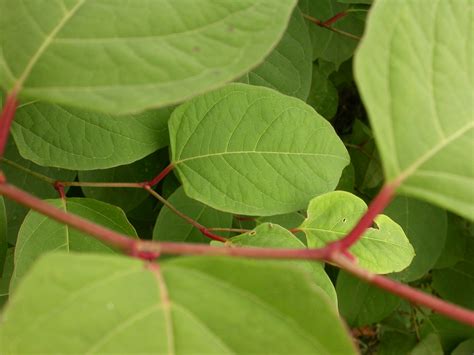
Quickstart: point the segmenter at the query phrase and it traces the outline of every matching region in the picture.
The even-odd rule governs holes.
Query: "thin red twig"
[[[323,22],[322,21],[322,25],[326,27],[326,26],[330,26],[332,25],[341,19],[345,17],[348,13],[349,12],[343,11],[339,13],[338,13],[332,17],[327,20]]]
[[[174,165],[171,163],[161,171],[158,175],[148,182],[142,183],[145,185],[152,187],[156,185],[162,180],[174,169]]]
[[[339,252],[334,252],[334,249],[326,247],[319,249],[288,249],[266,248],[230,247],[217,247],[201,244],[159,242],[135,240],[126,236],[69,213],[63,211],[5,182],[4,176],[0,173],[0,194],[81,231],[86,233],[103,242],[122,250],[126,253],[146,259],[152,260],[162,254],[191,255],[212,255],[246,257],[264,259],[299,259],[328,260],[336,263],[346,270],[361,278],[412,302],[431,308],[435,311],[469,325],[474,325],[474,312],[462,308],[431,296],[410,287],[370,273],[351,262]]]
[[[345,270],[351,273],[361,279],[380,288],[384,289],[392,293],[413,303],[430,308],[436,312],[463,323],[474,327],[474,311],[469,310],[445,301],[394,280],[378,275],[372,273],[359,267],[340,254],[334,254],[332,260]]]
[[[12,92],[7,96],[5,104],[0,117],[0,157],[3,157],[6,147],[10,130],[11,125],[13,121],[16,109],[18,104],[16,96],[16,92]]]

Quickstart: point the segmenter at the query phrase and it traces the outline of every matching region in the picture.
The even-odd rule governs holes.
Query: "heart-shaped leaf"
[[[299,228],[305,232],[309,247],[316,248],[322,247],[330,242],[343,238],[352,229],[367,210],[367,206],[363,200],[350,193],[342,191],[335,191],[315,198],[311,201],[308,210],[308,217]],[[384,274],[403,270],[410,264],[415,254],[413,248],[406,237],[402,228],[387,216],[379,215],[375,220],[376,226],[368,229],[359,241],[350,248],[350,252],[356,256],[361,266],[375,273]]]
[[[312,197],[333,190],[338,183],[342,170],[349,162],[347,151],[331,125],[309,106],[297,99],[283,95],[271,89],[241,84],[233,84],[190,101],[177,108],[169,121],[172,161],[180,177],[187,195],[217,209],[238,214],[263,216],[287,213],[305,208]]]
[[[0,83],[7,91],[14,89],[26,97],[115,113],[134,112],[152,107],[161,107],[184,100],[237,78],[261,62],[281,38],[296,2],[295,0],[254,0],[217,2],[212,0],[179,1],[169,0],[161,1],[95,0],[49,1],[1,0],[2,15],[0,22]]]
[[[368,112],[382,160],[386,179],[401,181],[400,192],[435,203],[469,219],[474,220],[474,166],[473,162],[474,142],[474,99],[474,65],[472,59],[472,15],[474,4],[471,0],[421,0],[417,1],[376,1],[371,13],[366,35],[356,55],[355,70],[358,86]]]
[[[235,354],[255,354],[263,351],[274,354],[355,354],[354,345],[338,316],[336,308],[314,284],[309,275],[298,268],[249,260],[206,258],[175,258],[159,265],[117,256],[51,254],[39,261],[12,296],[12,300],[3,314],[0,341],[4,353],[72,353]]]

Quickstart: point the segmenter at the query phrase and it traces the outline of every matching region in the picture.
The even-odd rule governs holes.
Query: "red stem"
[[[157,258],[160,254],[234,256],[264,259],[299,259],[328,260],[336,263],[349,272],[360,278],[410,301],[430,308],[435,311],[469,325],[474,325],[474,312],[462,308],[431,296],[410,287],[371,273],[360,268],[334,249],[327,246],[320,249],[289,249],[267,248],[217,247],[201,244],[144,241],[135,240],[82,218],[63,211],[5,182],[4,176],[0,172],[0,194],[9,198],[61,222],[86,233],[103,242],[118,248],[129,254],[150,260]]]
[[[161,171],[158,175],[148,182],[146,182],[143,184],[152,187],[156,185],[162,180],[173,170],[174,166],[171,162],[170,164]]]
[[[343,238],[327,245],[335,250],[346,251],[361,238],[364,232],[370,227],[371,227],[376,216],[381,213],[394,197],[397,188],[399,184],[398,182],[392,182],[384,185],[378,194],[370,204],[366,212],[352,230]]]
[[[89,221],[88,220],[66,212],[51,205],[46,202],[31,195],[24,191],[4,182],[2,183],[0,178],[0,195],[4,195],[17,202],[43,214],[74,228],[91,235],[95,238],[119,249],[127,252],[132,251],[138,241]]]
[[[360,268],[340,254],[332,256],[332,260],[335,262],[345,270],[351,273],[361,279],[380,288],[384,289],[392,293],[413,303],[430,308],[436,312],[463,323],[474,327],[474,311],[469,310],[448,302],[442,300],[433,296],[403,284],[382,276],[371,273],[364,269]]]
[[[330,26],[334,24],[336,22],[345,17],[348,13],[345,11],[338,13],[329,19],[323,22],[322,25],[325,26]]]
[[[6,147],[10,130],[11,125],[13,121],[15,112],[18,104],[16,97],[16,92],[13,91],[8,95],[2,112],[0,118],[0,157],[3,157]]]

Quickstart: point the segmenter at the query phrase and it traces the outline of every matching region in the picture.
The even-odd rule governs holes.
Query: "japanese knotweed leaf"
[[[436,355],[441,355],[445,354],[442,347],[439,336],[434,332],[425,337],[410,351],[409,355],[423,355],[427,354]]]
[[[295,8],[289,22],[288,27],[282,38],[275,49],[267,56],[262,64],[242,77],[240,81],[245,83],[272,88],[284,94],[306,100],[308,96],[311,84],[312,60],[312,47],[307,26],[299,8]]]
[[[22,158],[19,153],[13,139],[9,139],[3,159],[0,162],[0,168],[8,178],[8,180],[12,182],[18,187],[43,199],[54,198],[58,196],[58,193],[53,186],[53,184],[39,179],[31,174],[31,172],[40,174],[48,177],[54,180],[65,181],[73,181],[77,175],[76,171],[67,170],[55,168],[38,166],[30,161]],[[5,205],[7,212],[8,227],[7,231],[9,244],[15,244],[20,226],[29,209],[9,199],[5,199]],[[68,188],[65,188],[66,193]]]
[[[336,286],[339,302],[339,309],[342,316],[351,327],[359,327],[373,324],[379,322],[388,316],[400,305],[401,301],[399,297],[365,282],[341,270],[338,274]]]
[[[416,254],[411,264],[404,270],[397,275],[397,279],[401,280],[405,282],[410,282],[419,279],[429,272],[435,265],[443,250],[445,244],[447,232],[447,216],[446,211],[439,208],[428,203],[404,196],[397,196],[385,210],[385,214],[391,218],[402,227],[414,249]]]
[[[0,279],[0,308],[5,304],[9,297],[9,292],[10,280],[13,273],[13,265],[14,247],[12,247],[7,250],[6,256],[4,262],[2,266],[3,268]],[[1,349],[1,344],[0,347]]]
[[[299,228],[306,234],[309,247],[316,248],[322,247],[330,242],[343,238],[355,225],[366,211],[368,207],[363,200],[353,194],[342,191],[336,191],[314,198],[310,203],[308,209],[308,217]],[[350,248],[350,252],[356,256],[361,266],[375,273],[384,274],[403,270],[410,264],[415,254],[412,246],[399,225],[385,215],[379,215],[375,220],[376,226],[368,229],[359,241]]]
[[[45,0],[1,0],[2,15],[0,22],[0,81],[4,89],[20,91],[21,96],[108,112],[121,113],[135,112],[152,107],[161,107],[187,99],[237,78],[260,63],[279,41],[287,25],[296,0],[253,0],[231,1],[197,0],[192,1],[114,0],[70,0],[66,2]]]
[[[217,209],[238,214],[263,216],[287,213],[305,208],[312,197],[333,190],[337,184],[343,168],[349,163],[348,152],[330,124],[301,100],[283,95],[271,89],[241,84],[232,84],[187,102],[174,111],[169,122],[172,161],[180,177],[187,195]]]
[[[74,108],[37,102],[23,105],[18,109],[15,120],[12,125],[12,132],[21,155],[39,165],[77,170],[105,169],[134,162],[146,156],[167,145],[169,141],[167,124],[172,108],[166,108],[135,114],[116,116]]]
[[[231,238],[230,242],[234,245],[241,247],[245,247],[280,248],[305,248],[306,246],[288,230],[278,225],[270,223],[263,223],[250,232]],[[283,261],[280,263],[285,264],[299,266],[313,276],[316,285],[320,287],[329,297],[333,302],[337,303],[337,297],[336,292],[332,283],[325,271],[323,263],[315,261]]]
[[[27,272],[36,259],[45,253],[60,250],[67,251],[111,253],[115,251],[107,245],[75,229],[53,220],[48,217],[30,210],[20,229],[16,246],[14,261],[15,265],[10,287],[13,289],[17,286],[18,282]],[[136,238],[136,231],[128,221],[122,210],[117,207],[93,199],[79,198],[68,198],[67,200],[55,199],[46,201],[54,206],[70,213],[77,215],[95,223],[102,225],[116,231]]]
[[[313,282],[307,273],[298,268],[250,260],[196,257],[190,258],[174,258],[160,264],[146,264],[139,260],[113,255],[74,255],[52,254],[42,258],[25,278],[12,297],[12,301],[3,313],[0,340],[3,353],[119,353],[180,354],[355,354],[354,345],[344,326],[338,317],[336,308]]]
[[[197,229],[165,206],[163,206],[156,221],[153,232],[153,239],[156,240],[209,243],[210,239],[205,236]],[[232,216],[231,214],[216,210],[208,206],[186,196],[182,187],[180,187],[172,193],[168,200],[171,204],[181,212],[192,218],[199,223],[207,227],[215,227],[228,228],[232,227]],[[217,232],[221,235],[227,237],[228,233]]]
[[[474,155],[474,102],[473,98],[474,86],[473,36],[472,21],[474,2],[467,0],[441,0],[399,1],[381,0],[376,2],[371,13],[366,35],[356,56],[355,71],[358,86],[367,109],[381,157],[386,179],[401,181],[400,192],[430,201],[474,221]]]
[[[472,352],[474,349],[474,338],[471,338],[461,343],[455,348],[451,354],[454,355],[466,355],[472,353]]]

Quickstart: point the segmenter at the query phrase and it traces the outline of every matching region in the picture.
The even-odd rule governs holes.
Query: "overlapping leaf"
[[[145,264],[141,261],[117,256],[79,255],[56,254],[46,257],[39,261],[12,296],[12,301],[3,314],[0,341],[4,353],[54,352],[69,353],[158,353],[187,354],[191,353],[220,354],[246,354],[266,352],[274,354],[305,353],[355,354],[354,346],[338,316],[334,305],[315,287],[308,275],[297,268],[248,260],[205,258],[175,258],[160,265]]]
[[[282,38],[275,49],[267,56],[262,64],[245,75],[240,81],[245,83],[272,88],[284,94],[296,97],[305,100],[307,99],[311,83],[312,61],[312,51],[311,42],[307,26],[299,8],[295,8],[289,22],[288,27]]]
[[[269,248],[306,248],[302,242],[286,229],[278,225],[269,223],[263,223],[250,232],[231,238],[230,242],[234,245],[242,247],[243,246]],[[325,271],[324,266],[321,262],[302,261],[281,261],[282,264],[294,265],[302,268],[313,276],[315,280],[315,284],[319,287],[337,304],[337,297],[336,292],[332,283]]]
[[[110,112],[125,113],[172,104],[221,85],[240,76],[263,60],[283,34],[296,1],[251,0],[216,2],[212,0],[184,1],[163,1],[93,0],[51,1],[1,0],[2,15],[0,22],[0,84],[8,91],[15,87],[26,97]]]
[[[44,215],[31,211],[25,219],[19,231],[14,260],[15,266],[11,284],[12,290],[16,287],[19,281],[27,272],[38,257],[45,253],[55,251],[103,252],[108,253],[114,252],[111,247],[71,227],[55,221]],[[123,211],[117,207],[91,199],[77,198],[69,198],[64,201],[60,199],[47,200],[52,205],[63,210],[87,219],[91,221],[132,237],[136,237],[136,233],[133,227],[127,220]]]
[[[68,107],[37,102],[24,105],[18,111],[12,127],[12,132],[19,150],[23,157],[40,165],[54,167],[77,170],[88,170],[108,168],[131,163],[144,157],[167,145],[169,140],[168,135],[167,122],[172,109],[165,108],[132,115],[116,116]]]
[[[474,63],[472,59],[472,14],[474,10],[474,3],[469,0],[422,0],[418,1],[377,1],[372,9],[366,35],[356,56],[355,70],[357,82],[368,112],[382,160],[386,179],[403,181],[400,192],[424,199],[449,209],[469,219],[474,220],[474,162],[473,158],[474,144],[474,101],[472,95],[474,88]]]
[[[335,191],[315,198],[311,201],[308,210],[308,217],[299,228],[305,232],[308,242],[308,246],[315,248],[322,247],[330,242],[343,238],[355,225],[367,210],[365,202],[356,196],[344,191]],[[403,270],[410,264],[414,256],[414,251],[402,228],[387,216],[379,215],[375,220],[376,226],[368,229],[357,243],[349,249],[357,258],[361,266],[377,273],[384,274]]]
[[[278,93],[270,89],[241,84],[231,84],[226,87],[185,103],[175,110],[169,122],[172,153],[172,161],[181,179],[187,195],[220,210],[247,215],[271,215],[287,213],[305,208],[312,197],[333,190],[337,184],[343,168],[348,164],[348,153],[330,124],[310,107],[299,100]]]

